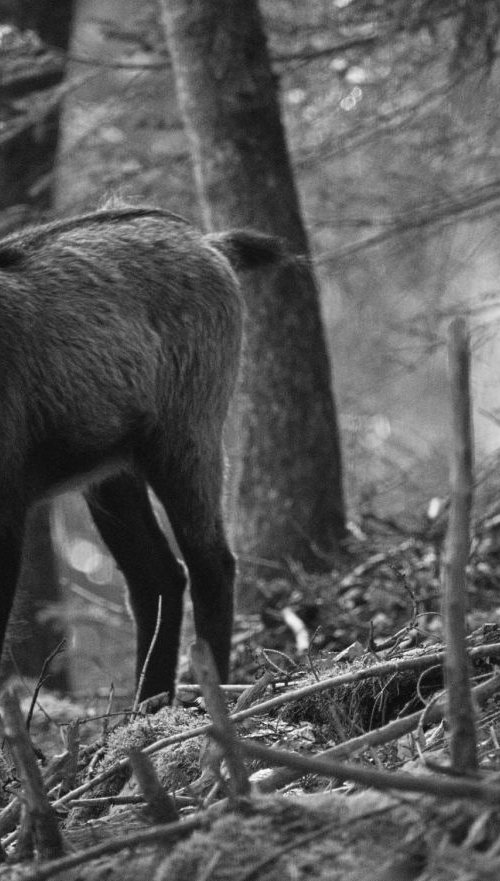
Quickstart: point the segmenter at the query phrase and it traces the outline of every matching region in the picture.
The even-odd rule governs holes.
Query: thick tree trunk
[[[180,106],[190,140],[197,188],[206,228],[251,227],[286,238],[291,252],[307,259],[286,264],[274,272],[267,270],[250,275],[243,281],[248,313],[242,413],[243,450],[239,496],[240,522],[234,537],[241,558],[296,559],[312,570],[325,567],[325,556],[333,554],[345,530],[340,449],[329,362],[321,323],[318,290],[307,258],[309,251],[282,126],[276,80],[271,69],[261,17],[255,0],[165,0],[162,4],[162,16],[175,73]]]

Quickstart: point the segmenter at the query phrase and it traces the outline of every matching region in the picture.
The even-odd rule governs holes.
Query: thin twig
[[[26,720],[26,728],[29,733],[35,706],[37,702],[39,693],[46,681],[48,668],[49,668],[52,661],[56,656],[64,651],[66,643],[66,639],[64,637],[43,662],[42,668],[35,687]]]
[[[103,716],[102,733],[102,737],[103,741],[106,741],[108,735],[109,729],[109,721],[112,714],[112,707],[114,699],[115,691],[114,683],[112,681],[109,688],[107,705],[106,710]]]
[[[71,807],[87,807],[89,808],[96,807],[100,808],[112,806],[143,805],[145,804],[144,798],[139,795],[124,796],[116,795],[114,796],[103,796],[94,798],[82,799],[76,799],[71,802]],[[176,794],[175,797],[175,804],[182,806],[192,806],[199,803],[192,797]]]
[[[141,692],[148,667],[159,633],[161,625],[162,605],[162,596],[159,594],[158,601],[158,607],[155,628],[139,678],[132,711],[137,712],[140,701]]]
[[[103,796],[94,798],[82,799],[76,799],[71,801],[71,808],[77,807],[100,808],[114,806],[145,805],[144,797],[140,795],[121,796],[117,795],[115,796]]]
[[[246,692],[254,685],[242,684],[220,684],[220,687],[223,692],[242,696]],[[176,688],[176,696],[180,696],[185,692],[192,692],[197,694],[201,694],[202,690],[198,683],[184,682],[179,682]]]
[[[294,660],[286,654],[276,649],[262,649],[261,651],[266,663],[282,677],[287,678],[292,674],[294,670],[298,670],[298,667]],[[283,659],[286,663],[288,669],[281,668],[269,655],[275,655]]]
[[[312,652],[316,636],[322,628],[320,624],[315,630],[311,638],[307,653],[307,659],[308,665],[314,678],[319,682],[320,678],[312,659]]]
[[[472,222],[483,220],[490,213],[498,213],[499,207],[490,203],[499,201],[500,195],[496,190],[491,193],[477,196],[477,198],[455,204],[445,205],[435,210],[427,210],[420,216],[416,216],[414,220],[406,222],[395,223],[387,229],[359,241],[339,247],[336,251],[320,253],[314,261],[319,264],[328,263],[335,263],[374,247],[399,238],[407,232],[424,227],[441,226],[446,226],[461,220]]]
[[[50,112],[57,108],[69,93],[77,89],[99,75],[99,72],[93,71],[81,76],[68,79],[67,77],[59,86],[55,87],[50,90],[50,95],[46,97],[42,105],[34,105],[34,108],[28,113],[20,117],[13,123],[0,133],[0,146],[7,144],[14,139],[34,126],[41,124]]]

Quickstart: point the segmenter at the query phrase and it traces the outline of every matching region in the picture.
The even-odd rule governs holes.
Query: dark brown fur
[[[138,633],[137,670],[142,668],[155,626],[159,595],[164,599],[161,627],[142,690],[142,698],[166,690],[173,694],[186,577],[156,522],[146,491],[149,483],[164,506],[189,570],[197,634],[209,641],[223,681],[228,673],[235,563],[225,537],[221,511],[222,463],[221,432],[238,371],[242,331],[242,301],[233,268],[250,268],[278,259],[282,249],[276,239],[245,231],[204,235],[180,218],[161,209],[121,207],[28,229],[0,241],[0,649],[18,577],[25,517],[34,500],[82,481],[93,519],[126,578]]]

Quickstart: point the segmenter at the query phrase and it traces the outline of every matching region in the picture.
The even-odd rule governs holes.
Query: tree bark
[[[442,568],[443,602],[443,626],[446,645],[445,676],[447,695],[450,752],[451,762],[456,773],[474,773],[478,768],[477,739],[471,693],[470,674],[470,663],[466,648],[467,565],[470,552],[470,524],[473,494],[473,437],[470,389],[470,353],[468,332],[464,318],[458,317],[451,322],[449,330],[448,352],[453,430],[450,446],[450,512]]]
[[[264,30],[255,0],[161,0],[162,19],[173,63],[180,106],[190,142],[199,201],[205,228],[251,227],[284,237],[292,253],[306,259],[288,262],[274,271],[259,271],[243,279],[248,315],[242,398],[242,459],[239,492],[240,519],[234,534],[240,559],[297,559],[310,570],[325,569],[325,559],[331,561],[345,530],[340,446],[332,388],[332,378],[321,322],[318,289],[308,260],[309,251],[280,114],[277,83],[271,69]]]

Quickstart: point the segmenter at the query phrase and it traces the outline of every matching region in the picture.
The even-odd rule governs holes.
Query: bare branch
[[[162,613],[162,596],[159,595],[156,621],[154,631],[138,681],[132,712],[137,712],[139,705],[141,692],[152,654],[160,632]]]
[[[244,753],[273,765],[282,765],[300,772],[300,775],[317,774],[342,780],[349,780],[381,790],[392,790],[427,793],[438,797],[465,798],[500,806],[500,786],[468,779],[454,780],[436,775],[432,778],[428,776],[420,778],[408,773],[381,771],[323,758],[310,758],[294,752],[265,747],[255,741],[245,740],[240,743]],[[215,732],[215,736],[221,736],[219,732]]]

